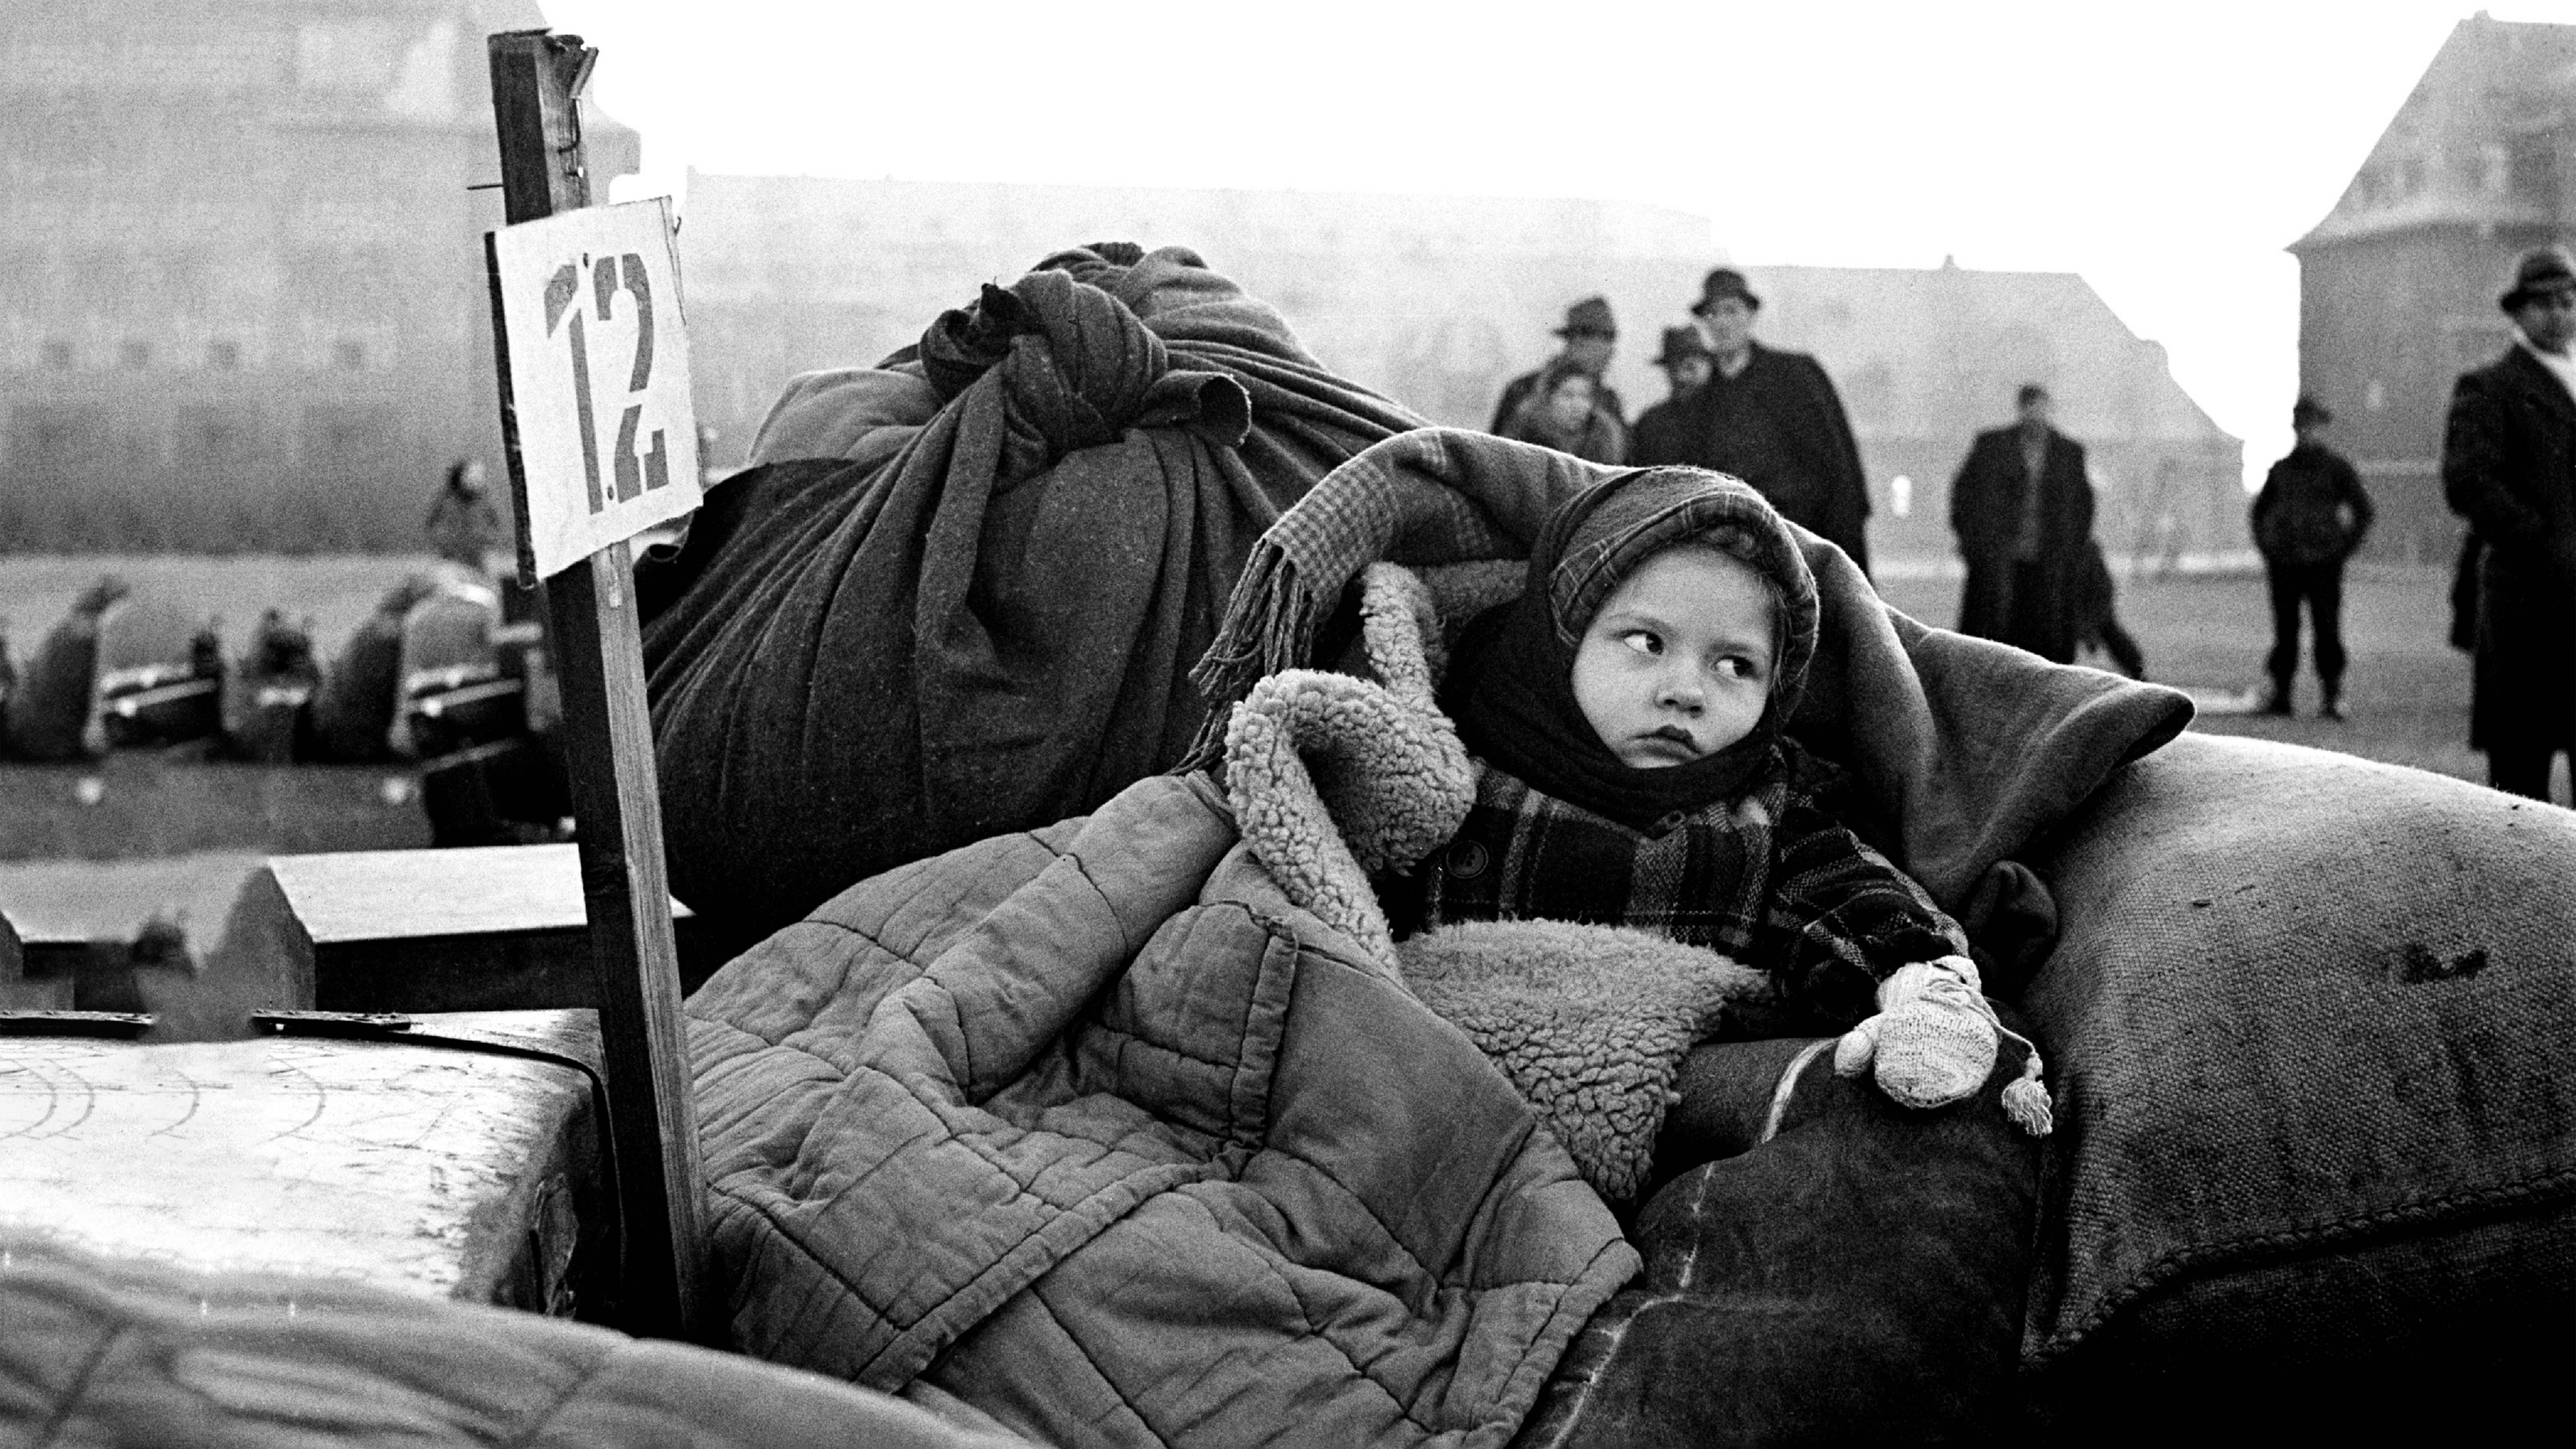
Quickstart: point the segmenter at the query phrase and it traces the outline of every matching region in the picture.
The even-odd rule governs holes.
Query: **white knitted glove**
[[[2033,1136],[2047,1136],[2053,1127],[2050,1099],[2040,1079],[2043,1064],[2034,1043],[2002,1026],[1984,997],[1976,966],[1964,956],[1949,956],[1933,962],[1908,964],[1882,983],[1877,994],[1881,1011],[1846,1033],[1836,1046],[1835,1070],[1850,1077],[1876,1062],[1875,1078],[1882,1090],[1900,1105],[1922,1109],[1942,1107],[1971,1097],[1993,1071],[2000,1035],[2009,1037],[2029,1051],[2020,1076],[2004,1088],[2001,1100],[2008,1116]]]

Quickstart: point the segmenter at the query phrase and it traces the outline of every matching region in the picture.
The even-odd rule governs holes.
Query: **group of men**
[[[1753,337],[1761,301],[1741,272],[1723,267],[1707,273],[1700,298],[1690,309],[1695,325],[1666,330],[1658,362],[1673,380],[1673,394],[1637,418],[1619,460],[1638,465],[1690,464],[1730,473],[1754,485],[1790,519],[1840,546],[1866,573],[1869,566],[1865,525],[1870,507],[1857,443],[1838,395],[1822,367],[1809,355],[1765,347]],[[1560,357],[1507,385],[1491,429],[1508,434],[1539,388],[1573,370],[1593,377],[1592,407],[1625,425],[1618,396],[1598,379],[1612,356],[1616,334],[1607,300],[1595,296],[1574,304],[1558,334],[1566,343]]]
[[[1672,395],[1637,418],[1618,461],[1645,466],[1687,463],[1745,478],[1793,521],[1839,546],[1866,574],[1870,565],[1866,529],[1871,507],[1855,435],[1832,381],[1813,356],[1764,346],[1754,335],[1762,302],[1741,271],[1721,267],[1706,274],[1690,327],[1666,329],[1656,362],[1672,381]],[[2047,390],[2033,383],[2020,388],[2016,423],[1977,436],[1952,490],[1951,516],[1968,569],[1960,629],[2007,642],[2061,662],[2073,660],[2081,643],[2097,643],[2132,676],[2144,671],[2139,649],[2111,614],[2111,578],[2092,537],[2094,502],[2082,447],[2053,427]],[[1616,336],[1607,300],[1594,296],[1569,308],[1560,357],[1507,385],[1491,427],[1509,433],[1553,381],[1572,371],[1591,375],[1591,406],[1624,424],[1616,394],[1597,380],[1613,354]]]

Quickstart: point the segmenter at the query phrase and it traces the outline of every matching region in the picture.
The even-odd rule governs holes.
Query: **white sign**
[[[575,210],[486,234],[506,373],[502,386],[515,419],[522,567],[543,578],[640,531],[695,510],[702,497],[673,225],[667,197]]]

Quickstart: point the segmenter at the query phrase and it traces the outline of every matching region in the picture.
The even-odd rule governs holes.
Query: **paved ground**
[[[2284,740],[2484,782],[2484,759],[2466,748],[2470,678],[2469,657],[2447,645],[2449,570],[2369,563],[2350,570],[2346,588],[2345,635],[2351,658],[2346,684],[2347,723],[2314,718],[2318,695],[2312,667],[2304,659],[2297,689],[2300,714],[2288,720],[2243,714],[2262,685],[2271,632],[2263,580],[2259,575],[2187,576],[2121,582],[2119,615],[2143,646],[2149,678],[2190,691],[2204,706],[2194,728]],[[1891,601],[1920,620],[1945,626],[1956,622],[1958,585],[1955,579],[1897,578],[1883,586]],[[2557,799],[2567,799],[2563,772]]]

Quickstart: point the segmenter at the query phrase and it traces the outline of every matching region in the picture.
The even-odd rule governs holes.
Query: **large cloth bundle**
[[[773,929],[862,877],[1004,830],[1033,827],[1092,807],[1183,753],[1204,712],[1185,674],[1205,646],[1252,541],[1323,474],[1359,449],[1419,422],[1402,408],[1332,375],[1302,349],[1278,314],[1182,250],[1106,245],[1052,256],[1026,277],[936,321],[920,343],[878,369],[801,379],[764,427],[753,469],[713,494],[668,570],[638,578],[673,889],[696,909]]]
[[[1537,1002],[1576,977],[1615,987],[1648,965],[1633,934],[1595,926],[1550,981],[1469,979],[1477,963],[1404,956],[1388,938],[1362,871],[1429,850],[1466,762],[1432,707],[1430,666],[1467,599],[1557,504],[1600,471],[1542,448],[1429,429],[1378,445],[1334,474],[1274,529],[1240,587],[1208,676],[1236,709],[1220,740],[1223,771],[1138,781],[1086,818],[989,839],[864,881],[726,966],[688,1001],[717,1268],[739,1348],[886,1389],[922,1380],[1047,1443],[1202,1448],[1263,1443],[1497,1446],[1515,1432],[1582,1325],[1640,1265],[1590,1181],[1620,1192],[1671,1083],[1628,1068],[1672,1033],[1636,1029],[1635,991]],[[1832,544],[1805,539],[1826,603],[1817,677],[1831,713],[1800,718],[1806,737],[1844,744],[1870,824],[1950,896],[1962,895],[2127,760],[2166,741],[2189,713],[2182,696],[1918,626],[1887,609]],[[1675,1264],[1743,1223],[1694,1216],[1651,1244]],[[1665,1008],[1728,994],[1723,980],[1672,983]],[[1361,578],[1351,649],[1337,648],[1336,603]],[[2009,1319],[1979,1341],[1987,1369],[2010,1360]],[[1313,669],[1352,653],[1360,673]]]

